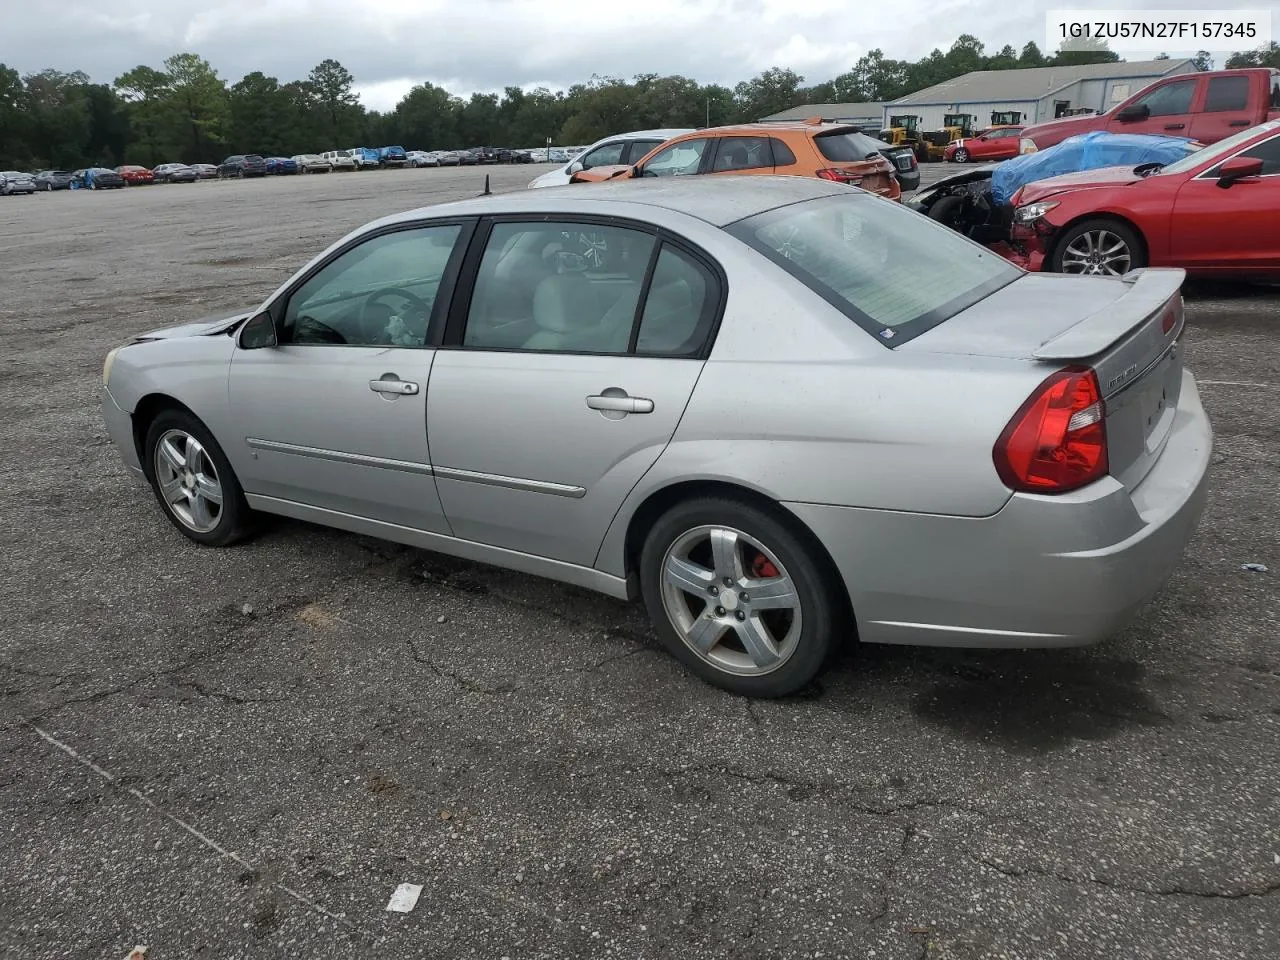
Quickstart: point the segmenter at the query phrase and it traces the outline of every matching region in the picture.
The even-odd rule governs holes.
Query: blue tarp
[[[1111,134],[1100,130],[1071,137],[1045,150],[1012,158],[999,164],[992,172],[991,187],[992,200],[999,205],[1007,205],[1018,189],[1027,183],[1042,180],[1059,175],[1113,166],[1135,166],[1147,163],[1169,164],[1195,151],[1189,138],[1134,134]]]

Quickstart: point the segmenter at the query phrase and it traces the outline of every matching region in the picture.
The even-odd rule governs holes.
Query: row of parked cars
[[[1141,110],[1121,104],[1114,117],[1104,114],[1057,122],[1051,130],[1015,127],[987,132],[1011,135],[987,138],[1009,141],[1004,161],[969,168],[910,197],[908,206],[1029,270],[1117,276],[1150,266],[1175,266],[1203,276],[1261,279],[1280,277],[1280,70],[1257,69],[1216,72],[1158,82],[1154,97],[1169,86],[1190,85],[1179,95],[1193,104],[1212,105],[1236,87],[1243,99],[1256,94],[1264,99],[1261,123],[1205,126],[1199,139],[1147,131],[1128,133]],[[651,130],[605,138],[571,162],[530,182],[530,188],[665,176],[771,174],[819,178],[850,184],[896,202],[919,186],[918,160],[908,146],[906,156],[893,153],[897,145],[872,138],[853,125],[826,122],[817,117],[804,121],[759,123],[691,130]],[[1138,93],[1138,101],[1153,100],[1153,93]],[[1264,94],[1274,89],[1274,107]]]
[[[361,147],[295,155],[291,157],[245,154],[231,155],[218,164],[168,162],[149,169],[139,165],[124,165],[113,168],[92,167],[75,170],[42,170],[35,173],[16,171],[0,171],[0,195],[22,194],[78,189],[102,190],[157,183],[193,183],[200,180],[234,178],[239,179],[281,175],[310,174],[369,169],[414,168],[555,162],[568,163],[582,151],[583,147],[514,149],[493,147],[432,151],[410,150],[394,145],[378,148]]]

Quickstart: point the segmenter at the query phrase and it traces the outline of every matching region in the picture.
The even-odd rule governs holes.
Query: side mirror
[[[585,168],[583,164],[580,160],[575,160],[569,165],[567,172],[571,175],[583,171]]]
[[[243,349],[257,349],[277,346],[278,342],[277,334],[274,322],[269,312],[264,311],[250,318],[241,329],[239,340],[239,346]]]
[[[1219,169],[1217,185],[1225,190],[1238,181],[1261,176],[1264,164],[1262,159],[1238,156],[1225,161]]]
[[[1117,113],[1116,119],[1122,122],[1133,122],[1148,119],[1150,115],[1150,108],[1144,104],[1140,105],[1135,104],[1125,107]]]

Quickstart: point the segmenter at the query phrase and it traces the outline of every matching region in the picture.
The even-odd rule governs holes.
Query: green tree
[[[193,53],[180,53],[167,58],[164,62],[170,113],[176,126],[173,135],[179,150],[180,158],[185,162],[207,161],[224,147],[228,108],[226,84],[207,61]]]
[[[790,69],[772,67],[749,80],[741,82],[733,88],[739,118],[747,123],[787,109],[797,102],[799,91],[804,78]]]
[[[400,101],[393,112],[393,139],[409,148],[434,150],[454,148],[462,145],[458,123],[463,105],[445,90],[428,83],[413,87]]]
[[[1120,56],[1111,50],[1106,42],[1090,37],[1064,41],[1051,61],[1051,65],[1059,66],[1085,65],[1120,61]]]
[[[1225,65],[1227,69],[1233,69],[1257,67],[1268,67],[1274,69],[1280,69],[1280,43],[1272,41],[1269,45],[1252,50],[1234,53],[1227,60]]]
[[[307,79],[322,131],[331,143],[342,144],[355,137],[361,125],[362,109],[358,97],[352,90],[354,79],[351,73],[336,60],[330,58],[324,60],[311,70]]]
[[[125,103],[132,133],[133,161],[153,166],[171,158],[177,145],[173,139],[173,122],[167,75],[146,65],[140,65],[117,78],[114,82],[115,93]]]
[[[1196,56],[1191,60],[1197,69],[1203,71],[1208,71],[1213,69],[1213,62],[1211,52],[1202,50],[1197,52]]]
[[[90,134],[90,113],[85,91],[89,78],[83,72],[65,73],[51,69],[24,77],[27,117],[27,145],[35,165],[41,167],[59,167],[78,166],[84,157]]]
[[[292,149],[297,146],[294,125],[294,108],[287,94],[282,88],[277,78],[256,71],[248,74],[229,89],[227,137],[229,149],[237,153],[257,152],[266,155],[291,154],[302,151]]]

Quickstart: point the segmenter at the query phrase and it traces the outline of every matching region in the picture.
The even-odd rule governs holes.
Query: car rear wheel
[[[157,416],[148,429],[145,447],[148,478],[162,510],[171,522],[190,539],[207,546],[227,546],[241,539],[252,530],[252,515],[233,470],[220,447],[204,425],[191,414],[180,410],[168,410]]]
[[[1050,261],[1050,270],[1061,273],[1110,276],[1118,276],[1146,266],[1145,248],[1136,232],[1126,225],[1112,220],[1098,219],[1081,222],[1066,230],[1056,241]]]
[[[969,154],[966,148],[958,148],[953,155],[953,161],[957,163],[966,163],[969,158]]]
[[[644,544],[640,561],[641,590],[650,619],[667,649],[701,679],[731,692],[751,697],[777,697],[791,694],[810,682],[824,665],[842,618],[841,594],[818,549],[781,517],[748,503],[720,498],[702,498],[675,505],[654,524]]]

